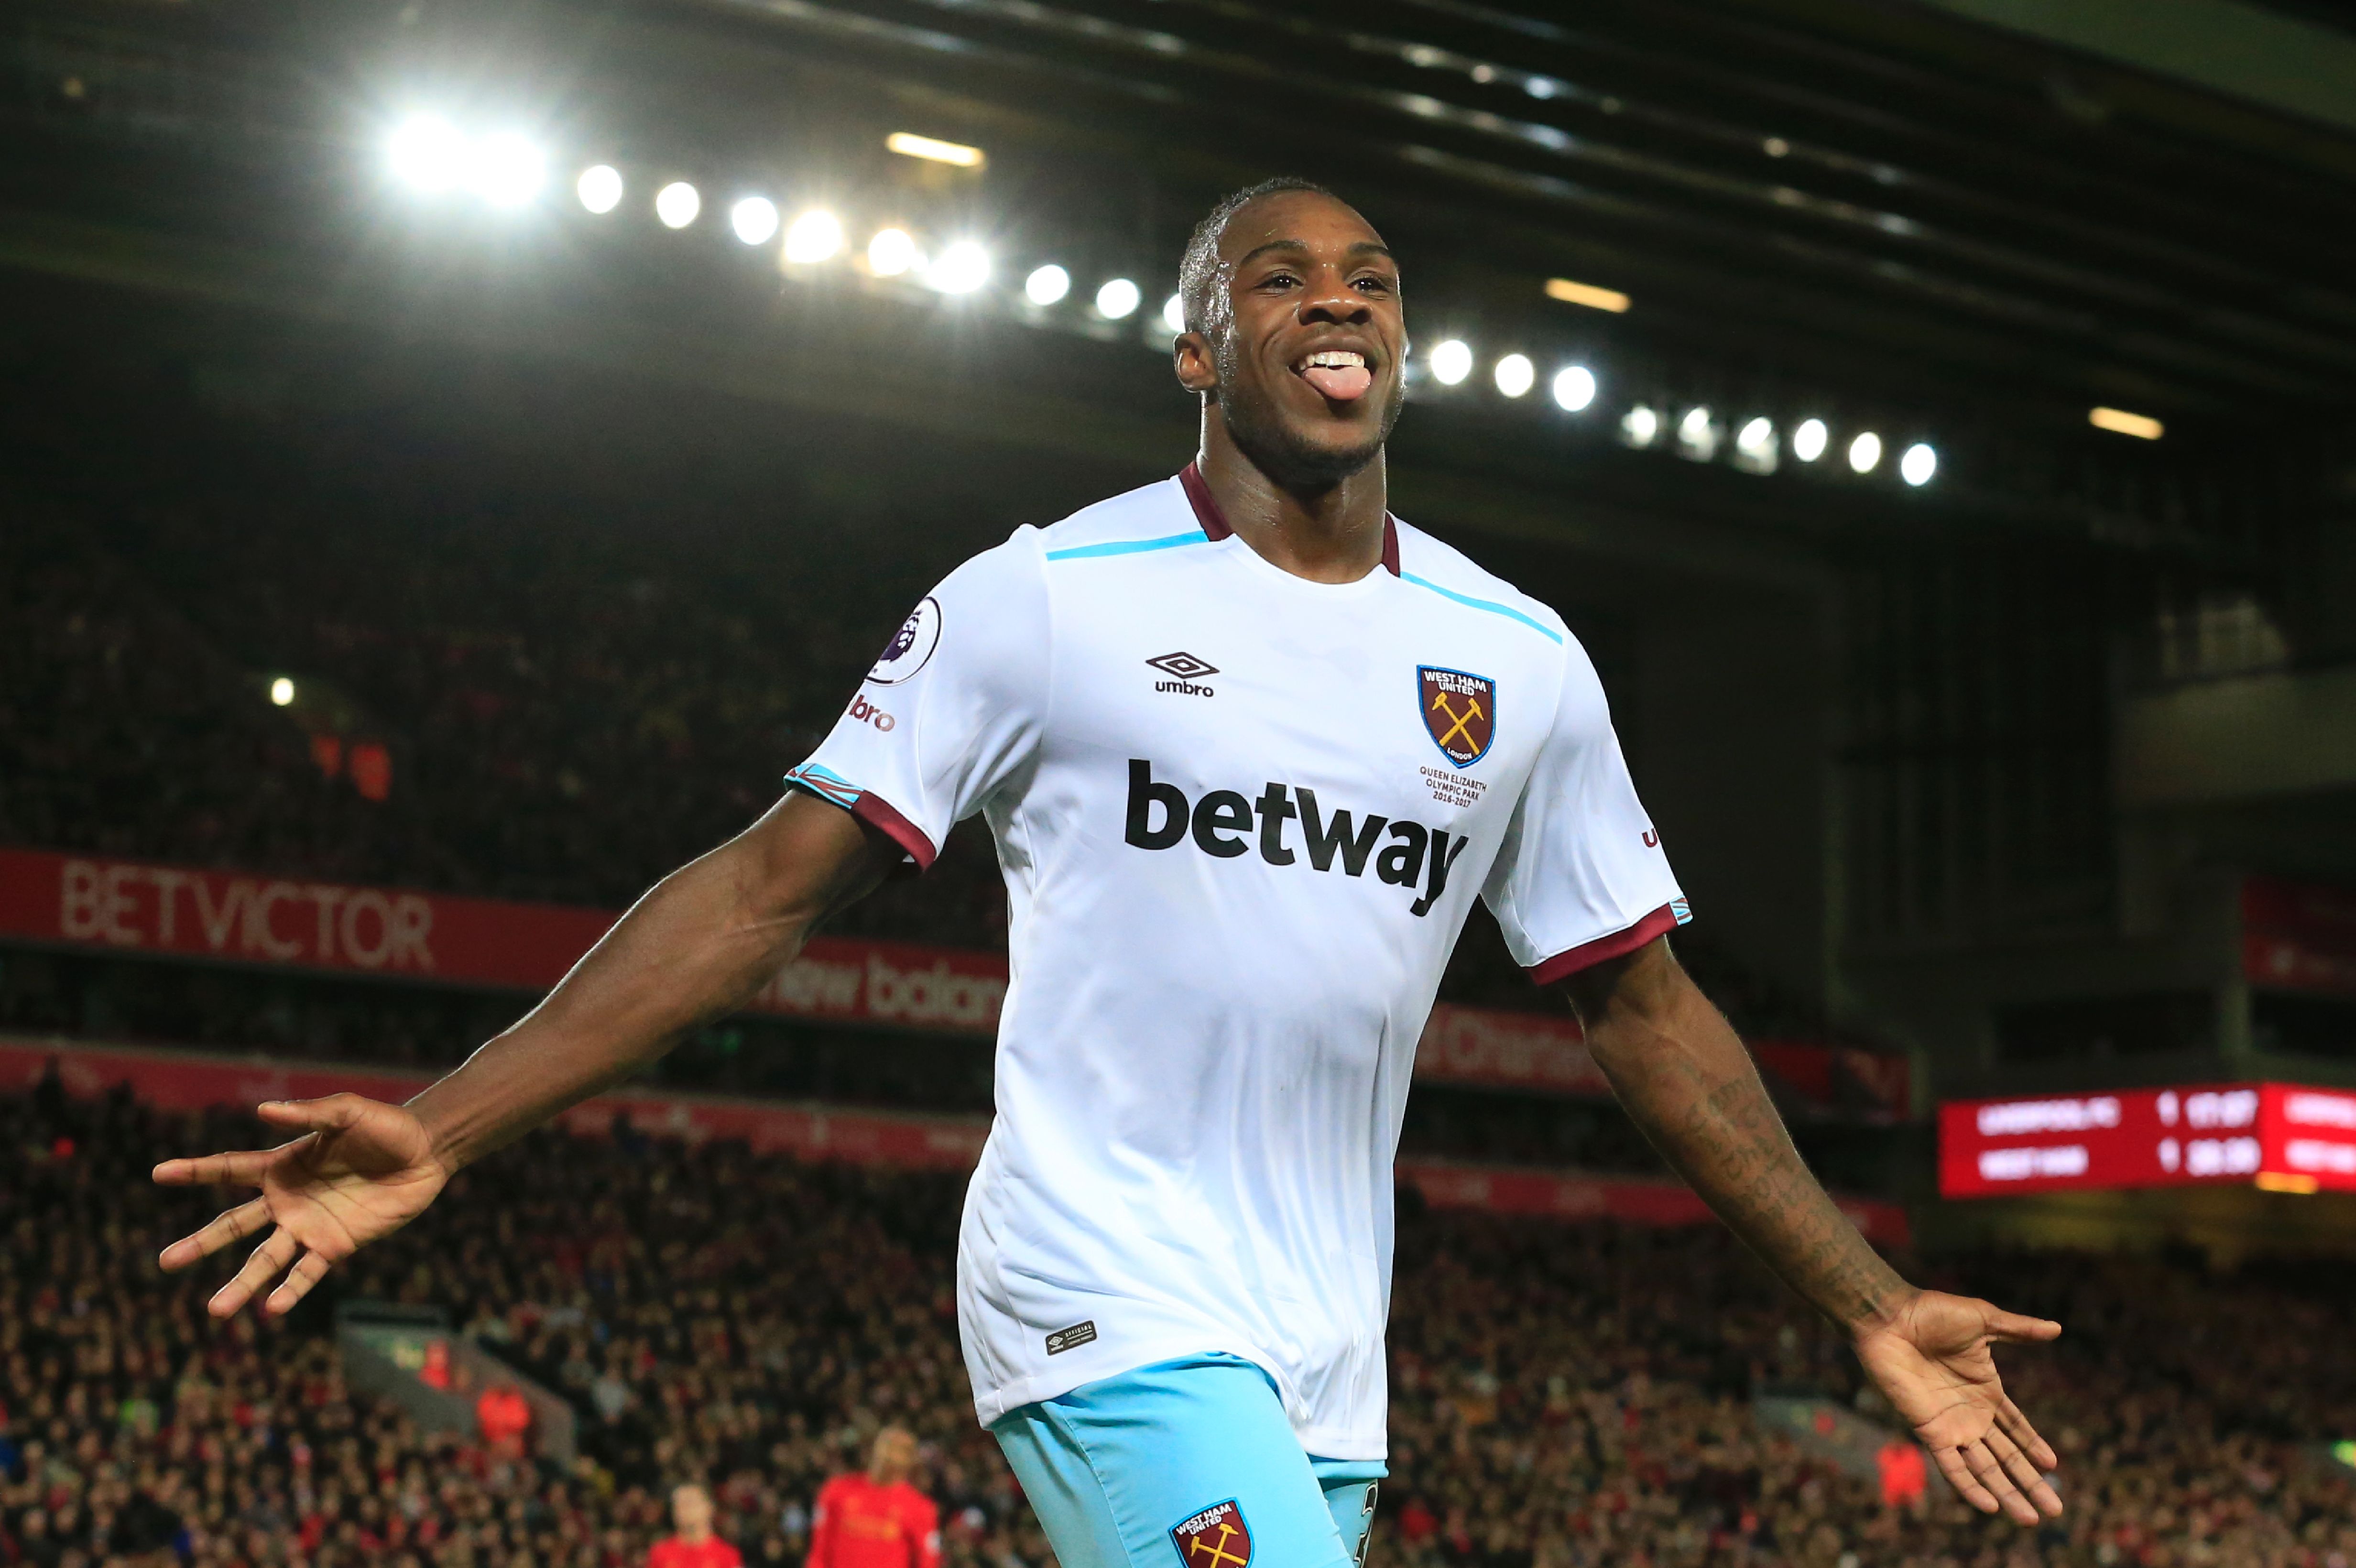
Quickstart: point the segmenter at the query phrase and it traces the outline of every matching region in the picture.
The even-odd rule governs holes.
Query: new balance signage
[[[744,1142],[755,1153],[898,1168],[970,1170],[989,1132],[987,1119],[861,1111],[624,1089],[601,1095],[564,1114],[559,1124],[579,1136],[611,1134],[618,1119],[648,1136]],[[218,1105],[244,1108],[264,1099],[316,1097],[346,1090],[399,1104],[430,1081],[423,1074],[186,1051],[61,1044],[0,1037],[0,1093],[29,1091],[53,1061],[68,1093],[91,1098],[126,1083],[139,1100],[166,1110],[193,1110]],[[1708,1222],[1710,1211],[1679,1182],[1423,1160],[1401,1160],[1396,1175],[1434,1207],[1570,1219],[1612,1219],[1665,1227]],[[1896,1204],[1837,1197],[1840,1210],[1869,1238],[1889,1245],[1907,1240],[1907,1215]]]
[[[617,918],[608,912],[27,850],[0,849],[0,939],[133,956],[161,956],[527,992],[551,988]],[[1005,959],[994,954],[882,941],[817,937],[757,995],[748,1011],[989,1037],[994,1033],[1009,979]],[[1418,1079],[1599,1097],[1610,1092],[1573,1018],[1441,1003],[1434,1008],[1418,1048]],[[1334,812],[1330,827],[1309,790],[1291,794],[1321,835],[1334,875],[1372,868],[1380,816],[1353,827],[1347,812]],[[1835,1052],[1820,1045],[1760,1047],[1762,1061],[1805,1097],[1823,1100],[1815,1079],[1832,1080]],[[1883,1115],[1907,1114],[1903,1058],[1877,1058]],[[1178,807],[1148,795],[1147,826],[1156,845],[1182,809],[1191,818],[1224,804],[1213,796]],[[1436,891],[1444,875],[1425,865],[1421,882]],[[1323,869],[1312,837],[1308,867]]]

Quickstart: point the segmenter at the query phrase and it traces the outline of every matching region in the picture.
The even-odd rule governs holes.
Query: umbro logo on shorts
[[[1452,867],[1468,839],[1438,828],[1339,808],[1327,814],[1312,789],[1267,782],[1256,799],[1232,790],[1210,790],[1194,802],[1175,784],[1154,781],[1151,762],[1131,758],[1124,837],[1129,845],[1149,850],[1167,850],[1190,838],[1201,852],[1224,860],[1252,853],[1255,827],[1258,857],[1274,867],[1294,866],[1305,853],[1309,869],[1362,878],[1371,859],[1377,880],[1412,890],[1423,882],[1426,891],[1408,905],[1410,914],[1425,917],[1445,891]],[[1300,854],[1288,842],[1287,824],[1299,822]]]
[[[1143,662],[1172,678],[1156,681],[1155,691],[1208,698],[1215,695],[1214,688],[1197,683],[1201,677],[1219,673],[1217,667],[1188,652],[1177,651],[1148,659]]]
[[[1253,1555],[1251,1536],[1237,1500],[1227,1499],[1204,1509],[1171,1529],[1171,1535],[1184,1568],[1248,1568]]]

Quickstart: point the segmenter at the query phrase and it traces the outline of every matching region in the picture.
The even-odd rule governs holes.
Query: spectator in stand
[[[887,1426],[875,1435],[865,1470],[835,1476],[820,1490],[812,1516],[810,1544],[805,1568],[937,1568],[941,1553],[937,1506],[908,1481],[919,1452],[914,1435],[900,1426]]]
[[[504,1379],[486,1388],[476,1403],[476,1413],[479,1432],[487,1449],[497,1458],[510,1460],[523,1456],[525,1438],[532,1424],[532,1413],[529,1401],[512,1381]]]
[[[709,1492],[701,1485],[691,1483],[674,1487],[670,1499],[674,1533],[655,1544],[648,1555],[647,1568],[742,1568],[743,1559],[736,1548],[713,1532],[714,1504]]]
[[[0,843],[619,908],[679,863],[742,827],[779,795],[782,773],[826,732],[882,644],[958,549],[860,556],[855,571],[761,574],[750,589],[734,554],[708,560],[665,539],[582,532],[572,518],[538,538],[523,517],[460,518],[421,534],[419,520],[230,477],[177,477],[135,503],[55,502],[0,489]],[[1007,898],[985,828],[974,822],[954,832],[921,887],[889,885],[833,919],[840,932],[1002,950]],[[1688,933],[1679,956],[1745,1034],[1825,1037],[1822,1014],[1751,977]],[[1476,915],[1442,982],[1443,999],[1560,1012],[1563,997],[1531,986],[1484,914]],[[354,745],[315,750],[318,725],[347,710],[392,744],[367,754],[391,772],[389,798],[372,799]],[[256,668],[298,672],[296,702],[273,707]],[[212,1038],[240,1050],[257,1044],[248,1019]],[[78,432],[60,422],[39,446],[68,452]],[[305,1031],[368,1030],[365,1017]]]
[[[1882,1501],[1887,1508],[1917,1508],[1923,1502],[1927,1492],[1927,1467],[1920,1445],[1894,1438],[1877,1452],[1876,1463]]]
[[[500,1355],[549,1387],[613,1413],[583,1421],[577,1468],[494,1461],[467,1433],[430,1434],[345,1385],[326,1307],[269,1325],[209,1320],[202,1300],[218,1278],[158,1274],[152,1251],[212,1211],[205,1194],[155,1190],[144,1179],[157,1143],[250,1138],[252,1124],[172,1122],[127,1100],[74,1100],[0,1094],[0,1389],[18,1463],[0,1477],[0,1559],[32,1568],[93,1568],[161,1531],[121,1524],[143,1492],[181,1520],[187,1568],[645,1568],[666,1523],[662,1477],[711,1477],[712,1534],[743,1542],[755,1568],[802,1568],[815,1495],[890,1424],[921,1440],[909,1481],[941,1502],[941,1568],[1050,1568],[1044,1541],[969,1403],[947,1294],[960,1176],[811,1165],[724,1145],[548,1135],[459,1178],[485,1190],[391,1239],[346,1283],[350,1294],[442,1308],[454,1322],[501,1327]],[[2054,1253],[1965,1259],[1964,1278],[2071,1320],[2072,1336],[2019,1362],[2022,1396],[2051,1411],[2071,1513],[2035,1539],[1980,1520],[1933,1480],[1918,1508],[1885,1506],[1877,1475],[1849,1476],[1760,1430],[1747,1403],[1764,1385],[1853,1404],[1858,1382],[1838,1340],[1790,1302],[1723,1232],[1432,1212],[1403,1202],[1392,1315],[1391,1472],[1369,1568],[2345,1568],[2356,1560],[2356,1473],[2323,1456],[2356,1407],[2356,1278],[2345,1264],[2255,1265],[2223,1274],[2176,1258]]]

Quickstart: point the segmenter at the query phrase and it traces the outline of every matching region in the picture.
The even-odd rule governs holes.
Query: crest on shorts
[[[1457,767],[1467,767],[1479,761],[1489,750],[1494,734],[1496,694],[1494,679],[1457,670],[1419,665],[1419,706],[1426,730],[1445,756]]]
[[[1171,1533],[1183,1568],[1248,1568],[1252,1557],[1252,1540],[1237,1500],[1227,1499],[1199,1511],[1173,1528]]]

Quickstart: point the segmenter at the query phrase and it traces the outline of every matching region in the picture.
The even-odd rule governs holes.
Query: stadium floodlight
[[[1505,397],[1517,399],[1526,394],[1535,384],[1536,373],[1534,363],[1526,356],[1515,353],[1503,357],[1494,366],[1493,375],[1497,390]]]
[[[980,168],[987,159],[980,148],[905,132],[894,132],[886,136],[887,150],[905,155],[965,168]]]
[[[1547,280],[1544,291],[1548,298],[1612,314],[1623,314],[1629,310],[1632,302],[1629,295],[1620,291],[1558,277]]]
[[[481,138],[475,143],[466,160],[466,184],[471,191],[494,206],[511,208],[523,206],[537,196],[546,182],[546,158],[541,148],[520,133],[500,132]]]
[[[786,231],[782,260],[790,263],[806,265],[824,262],[841,252],[844,244],[844,232],[841,222],[830,211],[813,209],[798,216]]]
[[[2089,422],[2096,428],[2147,441],[2158,441],[2164,433],[2164,423],[2157,418],[2114,408],[2098,406],[2089,411]]]
[[[694,222],[701,210],[701,197],[695,186],[684,181],[676,181],[661,187],[655,198],[655,208],[658,218],[666,228],[680,229]]]
[[[1174,293],[1165,300],[1161,315],[1163,325],[1173,335],[1185,332],[1184,302],[1182,293]]]
[[[410,116],[393,129],[386,147],[391,173],[405,184],[423,193],[439,193],[458,185],[466,174],[469,149],[465,136],[446,119],[437,114],[424,113]]]
[[[1115,278],[1103,283],[1096,293],[1094,303],[1097,313],[1109,320],[1125,320],[1139,308],[1142,298],[1141,290],[1134,282],[1126,278]]]
[[[291,678],[282,676],[273,679],[269,688],[269,699],[273,705],[281,707],[291,706],[296,696],[295,684]]]
[[[1470,374],[1473,365],[1473,353],[1469,345],[1460,339],[1450,338],[1433,347],[1429,361],[1431,374],[1440,384],[1451,387],[1462,383]]]
[[[1142,299],[1141,290],[1134,282],[1126,278],[1116,278],[1104,283],[1096,293],[1094,303],[1097,312],[1107,319],[1115,320],[1126,319],[1139,309]]]
[[[1575,365],[1560,369],[1552,379],[1551,389],[1554,400],[1560,408],[1569,412],[1580,412],[1592,403],[1598,389],[1595,377],[1586,367]]]
[[[1680,454],[1696,461],[1708,461],[1715,455],[1721,440],[1721,429],[1712,411],[1707,405],[1697,405],[1687,410],[1680,418],[1676,432],[1677,444]]]
[[[871,240],[866,253],[869,271],[877,277],[893,277],[902,275],[918,265],[922,258],[914,238],[905,230],[897,228],[886,228],[877,232]]]
[[[1935,475],[1937,467],[1937,454],[1933,447],[1925,443],[1917,443],[1909,446],[1901,456],[1900,475],[1909,486],[1919,487],[1928,483]]]
[[[1764,416],[1754,416],[1740,425],[1734,438],[1733,465],[1746,472],[1756,474],[1772,474],[1777,466],[1780,453],[1776,430],[1772,421]]]
[[[926,272],[926,282],[932,288],[944,293],[963,294],[975,292],[987,283],[992,267],[988,252],[979,242],[969,240],[953,241],[943,250]]]
[[[1621,421],[1620,428],[1622,440],[1630,446],[1641,449],[1653,446],[1661,433],[1661,418],[1657,411],[1648,405],[1640,403],[1631,408]]]
[[[625,192],[624,179],[619,171],[610,165],[601,164],[584,170],[576,183],[576,193],[583,207],[591,213],[601,215],[612,212],[619,204]]]
[[[1066,297],[1072,285],[1069,272],[1060,265],[1049,263],[1036,268],[1024,280],[1024,294],[1031,304],[1043,308],[1055,304]]]
[[[1853,472],[1862,475],[1871,472],[1878,464],[1881,457],[1882,443],[1875,432],[1868,431],[1860,433],[1852,440],[1847,449],[1847,461]]]
[[[1819,459],[1828,448],[1830,432],[1824,420],[1812,417],[1804,421],[1794,430],[1792,442],[1792,452],[1800,462],[1812,463]]]
[[[742,198],[732,207],[730,216],[731,229],[741,241],[749,246],[757,246],[766,242],[777,233],[780,222],[778,210],[773,202],[763,197],[754,196]]]

